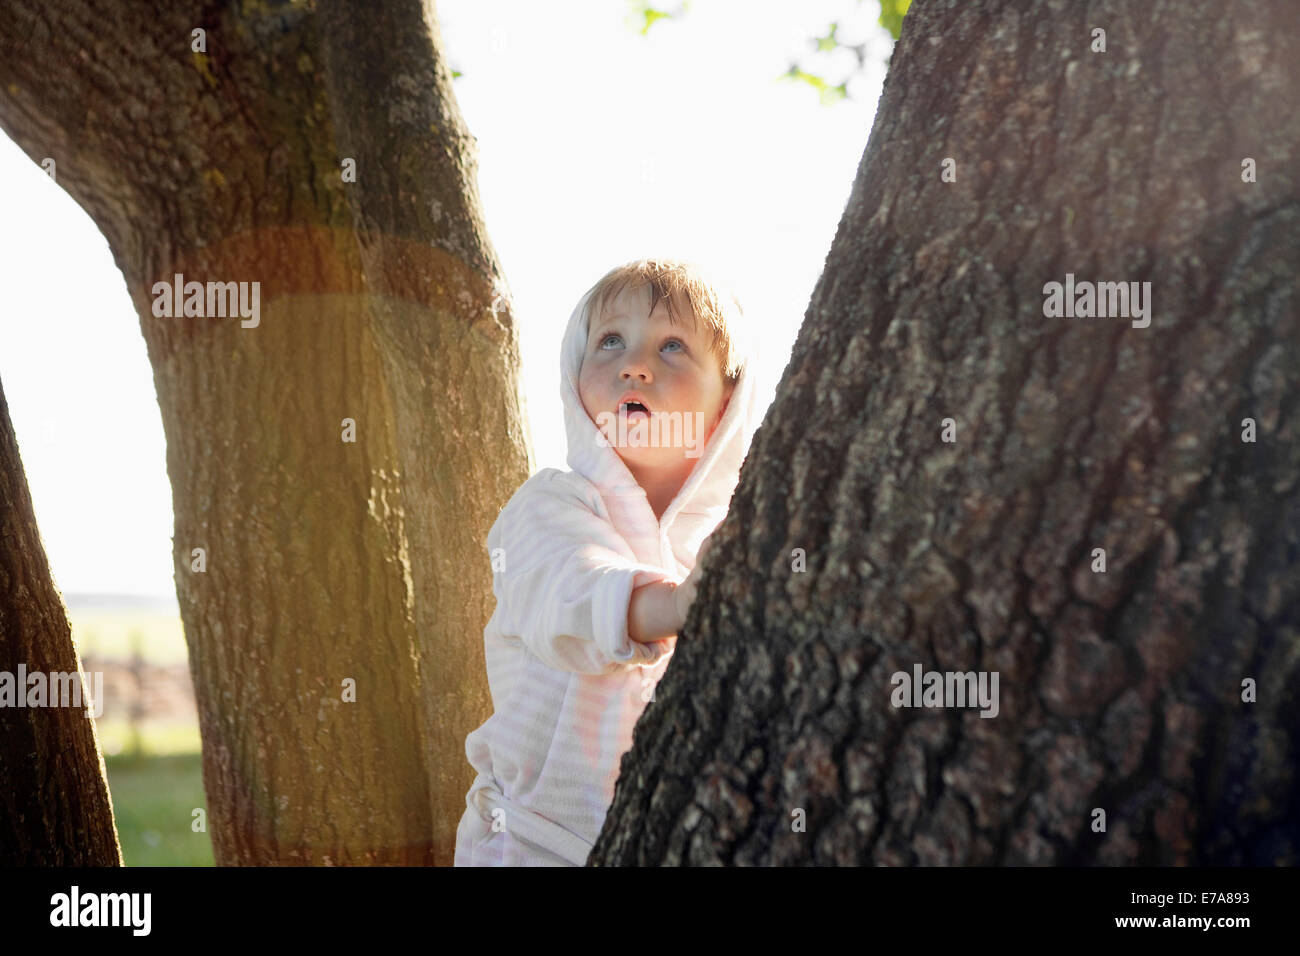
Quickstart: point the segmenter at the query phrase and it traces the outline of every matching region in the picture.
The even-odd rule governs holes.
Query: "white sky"
[[[613,265],[656,253],[698,259],[731,278],[748,319],[761,329],[762,378],[774,390],[834,235],[871,127],[891,40],[875,21],[880,9],[871,0],[695,0],[682,20],[661,20],[642,38],[619,0],[576,0],[547,4],[523,0],[437,0],[449,63],[464,74],[454,84],[459,107],[478,142],[480,194],[490,237],[500,257],[522,329],[523,382],[538,467],[565,467],[558,366],[560,335],[578,296]],[[173,596],[171,498],[161,420],[139,322],[105,240],[86,214],[18,147],[0,133],[0,371],[38,519],[57,584],[67,594],[92,592]],[[837,82],[856,65],[850,53],[812,54],[810,40],[837,19],[842,42],[870,41],[868,65],[848,86],[855,100],[823,108],[811,86],[775,79],[794,61]]]

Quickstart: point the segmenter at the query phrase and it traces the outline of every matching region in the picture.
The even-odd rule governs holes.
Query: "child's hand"
[[[677,613],[678,627],[679,632],[684,625],[687,613],[694,599],[705,555],[711,544],[711,535],[702,541],[697,553],[695,565],[688,576],[674,591],[674,599]]]

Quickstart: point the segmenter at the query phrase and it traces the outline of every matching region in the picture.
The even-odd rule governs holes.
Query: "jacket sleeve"
[[[605,674],[633,666],[654,664],[674,647],[671,637],[648,643],[633,642],[627,632],[627,612],[632,589],[656,581],[680,582],[680,578],[655,565],[638,562],[622,535],[578,490],[549,471],[535,476],[523,485],[499,515],[486,540],[494,565],[493,584],[499,626],[504,634],[517,636],[531,652],[551,667],[572,672]]]

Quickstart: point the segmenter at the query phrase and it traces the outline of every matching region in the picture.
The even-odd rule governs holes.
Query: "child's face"
[[[682,463],[684,458],[697,458],[721,418],[734,386],[725,380],[718,357],[709,351],[709,343],[698,323],[673,325],[670,321],[666,301],[660,300],[649,314],[649,287],[644,285],[636,290],[622,290],[618,296],[606,301],[601,315],[590,321],[586,350],[579,376],[579,395],[586,411],[627,462],[648,466],[668,466]],[[601,427],[618,418],[624,395],[634,391],[651,413],[659,417],[659,433],[665,442],[640,446],[633,440],[619,446],[614,428]],[[681,413],[685,440],[667,443],[674,430],[664,426],[673,412]],[[651,423],[639,412],[626,413],[628,433],[639,427],[648,432]],[[693,455],[685,445],[695,435]]]

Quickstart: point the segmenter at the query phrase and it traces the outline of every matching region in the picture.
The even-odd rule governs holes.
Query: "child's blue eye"
[[[606,343],[612,339],[617,340],[621,343],[621,336],[616,333],[608,333],[599,340],[598,349],[604,349]],[[670,345],[677,345],[677,351],[685,350],[685,345],[681,340],[673,338],[665,342],[662,348],[666,348]]]

